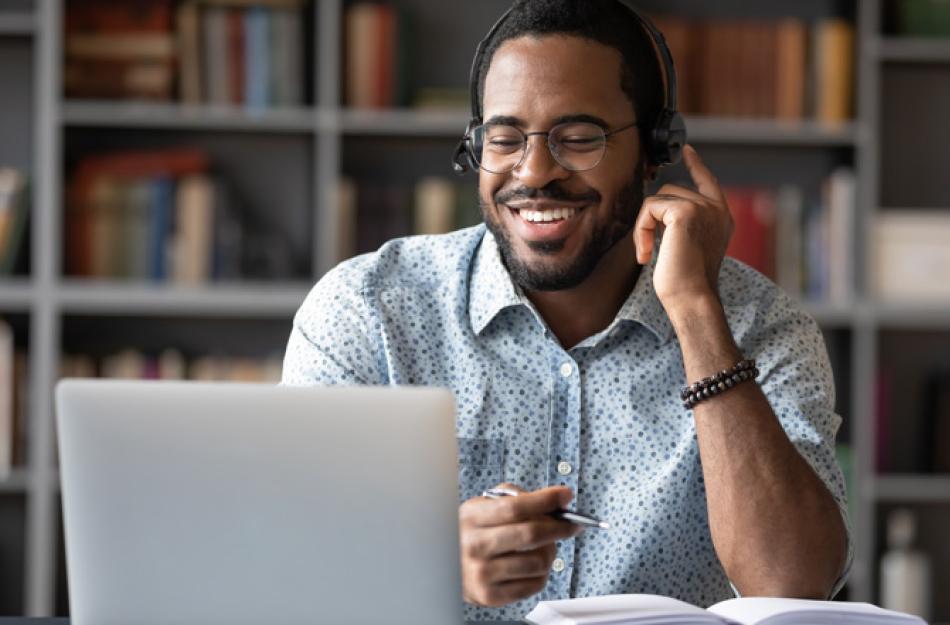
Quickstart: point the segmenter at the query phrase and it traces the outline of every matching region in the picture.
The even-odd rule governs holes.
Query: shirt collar
[[[656,294],[653,283],[653,277],[656,263],[655,258],[643,266],[634,288],[622,306],[616,317],[618,321],[622,320],[636,322],[641,324],[655,334],[661,343],[667,342],[672,337],[672,326],[666,313]]]
[[[528,301],[519,287],[515,285],[501,259],[496,240],[487,229],[476,254],[469,287],[469,313],[472,330],[477,336],[503,309],[521,305],[527,305]],[[615,321],[630,321],[640,323],[657,336],[661,343],[665,343],[672,336],[672,327],[666,314],[655,293],[653,285],[654,260],[642,268],[635,287],[617,314]]]
[[[513,283],[507,270],[502,261],[494,236],[486,229],[481,243],[477,251],[469,287],[469,311],[471,326],[475,334],[480,334],[496,315],[506,308],[524,304],[521,290]]]

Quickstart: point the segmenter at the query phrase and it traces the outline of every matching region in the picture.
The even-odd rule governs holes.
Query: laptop
[[[83,380],[64,380],[55,389],[71,620],[74,625],[180,625],[379,624],[444,625],[462,622],[458,527],[458,485],[454,398],[442,389],[343,387],[290,388],[252,384]]]

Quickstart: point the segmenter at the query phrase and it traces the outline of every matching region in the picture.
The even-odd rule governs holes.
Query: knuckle
[[[543,538],[543,531],[537,523],[526,523],[521,529],[519,533],[520,534],[519,538],[524,545],[531,545],[539,543]]]

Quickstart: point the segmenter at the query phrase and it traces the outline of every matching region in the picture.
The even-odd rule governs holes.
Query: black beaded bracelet
[[[753,359],[743,359],[730,369],[721,371],[715,375],[703,379],[683,388],[681,392],[684,408],[691,409],[701,402],[734,387],[744,381],[756,378],[760,374]]]

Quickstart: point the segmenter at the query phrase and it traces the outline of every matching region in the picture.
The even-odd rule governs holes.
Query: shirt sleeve
[[[351,261],[334,269],[323,277],[310,292],[295,316],[283,363],[281,384],[291,386],[330,385],[379,385],[389,383],[385,371],[385,359],[380,358],[381,341],[376,338],[375,325],[367,299],[359,265]]]
[[[779,292],[769,305],[758,310],[751,331],[739,341],[743,353],[756,359],[760,374],[759,379],[762,389],[791,442],[824,484],[838,505],[847,533],[847,555],[845,567],[832,592],[832,597],[844,586],[852,564],[854,551],[845,482],[835,454],[835,439],[843,419],[835,412],[835,390],[831,366],[822,334],[816,322],[801,310],[783,293]]]

